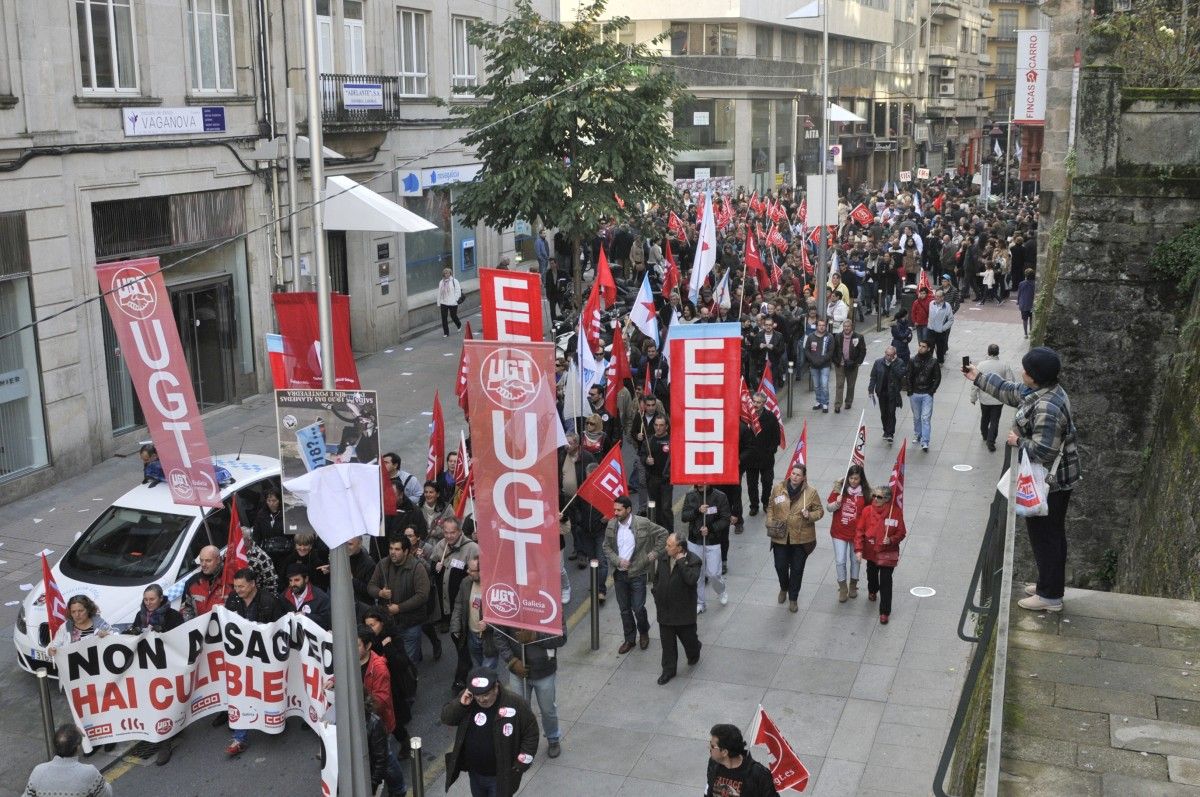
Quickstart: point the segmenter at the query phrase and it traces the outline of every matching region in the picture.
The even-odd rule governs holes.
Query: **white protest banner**
[[[904,170],[899,172],[899,177],[900,181],[906,183],[911,182],[912,178],[912,172],[909,170]]]
[[[930,176],[930,170],[927,168],[922,168],[920,167],[916,169],[917,177],[920,180],[928,180]]]
[[[185,623],[168,632],[92,637],[59,649],[54,659],[73,718],[93,745],[124,741],[158,741],[172,737],[194,720],[221,711],[228,711],[230,726],[280,734],[288,717],[301,716],[315,730],[333,700],[323,685],[332,671],[332,636],[304,615],[290,614],[271,624],[253,623],[220,606],[208,614]]]

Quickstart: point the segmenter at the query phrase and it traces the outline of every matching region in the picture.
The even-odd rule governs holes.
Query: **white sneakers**
[[[1024,590],[1025,595],[1032,596],[1036,594],[1036,583],[1030,583],[1025,585]]]
[[[1044,598],[1036,594],[1018,601],[1018,605],[1022,608],[1031,611],[1062,612],[1063,603],[1061,599],[1054,600]]]
[[[727,605],[729,600],[728,595],[728,590],[720,594],[719,599],[721,605]]]

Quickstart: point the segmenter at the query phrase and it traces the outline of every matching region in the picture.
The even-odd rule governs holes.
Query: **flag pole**
[[[849,469],[854,465],[854,453],[857,448],[859,430],[862,429],[865,418],[865,406],[860,414],[860,422],[855,428],[855,441],[851,452],[850,459],[847,465],[842,481],[842,487],[839,496],[840,499],[845,496],[848,483]]]

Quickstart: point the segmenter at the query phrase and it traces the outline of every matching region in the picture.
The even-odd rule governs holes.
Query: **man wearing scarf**
[[[287,569],[288,587],[284,594],[285,610],[306,615],[325,630],[331,630],[331,606],[329,596],[322,590],[309,582],[308,569],[303,563],[293,562]]]

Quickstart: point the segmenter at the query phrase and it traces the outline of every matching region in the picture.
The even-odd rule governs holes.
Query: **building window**
[[[456,87],[474,87],[478,85],[477,59],[477,49],[469,40],[469,29],[474,20],[463,17],[452,17],[452,34],[453,52],[452,75],[451,86]]]
[[[733,24],[710,24],[673,22],[670,27],[671,55],[710,55],[735,56],[737,49],[737,26]]]
[[[706,55],[735,56],[737,52],[737,26],[733,24],[704,24],[704,51]]]
[[[1011,87],[1010,88],[996,89],[995,95],[993,103],[993,107],[1004,114],[1007,119],[1012,114],[1014,91]]]
[[[998,16],[997,32],[996,37],[1004,40],[1015,39],[1018,22],[1018,14],[1017,10],[1000,10]]]
[[[804,52],[803,59],[805,63],[816,64],[820,62],[821,58],[821,43],[819,38],[814,35],[806,34],[804,37]]]
[[[919,28],[919,48],[926,48],[927,24],[927,18],[921,18]]]
[[[190,49],[193,90],[197,92],[230,92],[234,90],[233,27],[230,0],[189,0],[188,12],[190,32]]]
[[[137,89],[133,11],[130,0],[75,0],[79,43],[79,51],[83,89],[87,91],[125,91]]]
[[[1015,76],[1016,60],[1016,50],[1013,48],[997,48],[996,78],[1011,78]]]
[[[0,338],[0,483],[48,464],[35,329],[31,328],[17,334]],[[0,335],[30,323],[33,319],[28,243],[25,213],[0,213]]]
[[[781,60],[795,61],[798,57],[798,45],[799,35],[794,31],[784,30],[780,32],[781,40]]]
[[[343,23],[345,70],[351,74],[364,74],[366,70],[364,18],[363,0],[343,0]]]
[[[686,143],[688,149],[697,150],[732,150],[734,146],[735,112],[735,101],[731,99],[695,99],[683,105],[673,116],[673,130],[680,140]]]
[[[318,68],[320,73],[330,73],[334,71],[333,35],[333,23],[330,0],[316,0],[316,14],[318,45]]]
[[[760,58],[769,59],[773,58],[773,36],[774,32],[773,28],[763,25],[757,25],[755,28],[755,41],[756,47],[755,51],[756,57]]]
[[[427,14],[419,11],[400,9],[398,12],[399,18],[398,49],[400,92],[402,96],[422,97],[428,95],[428,75],[426,42]]]

